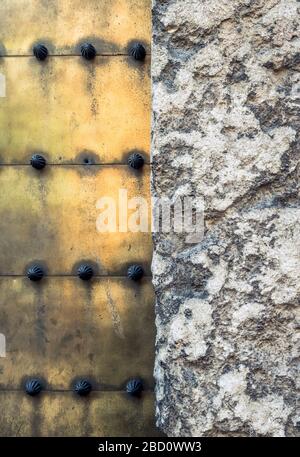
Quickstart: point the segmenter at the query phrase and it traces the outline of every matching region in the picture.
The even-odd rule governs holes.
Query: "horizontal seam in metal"
[[[117,163],[111,162],[113,163],[97,163],[93,164],[77,163],[47,163],[47,166],[52,166],[56,167],[63,166],[67,167],[74,166],[79,166],[88,168],[91,167],[103,167],[110,166],[108,167],[115,166],[124,166],[128,167],[128,163]],[[32,167],[32,165],[28,163],[0,163],[0,167],[3,166],[7,167],[12,166],[25,166]],[[145,161],[144,166],[150,166],[153,164],[151,163],[146,162]]]
[[[127,54],[129,53],[120,53],[118,54],[96,54],[95,58],[100,57],[127,57],[132,59],[133,58]],[[13,55],[15,54],[12,54],[8,55],[1,55],[0,58],[15,58],[22,57],[26,58],[31,57],[36,57],[32,54],[19,54]],[[81,54],[48,54],[47,58],[52,57],[78,57],[82,58]],[[147,55],[146,53],[146,57],[150,57],[152,53],[148,53]]]
[[[43,279],[52,278],[60,278],[58,277],[65,278],[75,278],[79,279],[77,275],[59,274],[48,274],[43,277]],[[124,278],[129,279],[127,275],[106,275],[102,274],[104,275],[93,275],[93,278]],[[21,274],[1,274],[0,272],[0,278],[10,277],[15,278],[13,277],[20,278],[27,278],[27,275]],[[143,275],[143,278],[152,278],[152,275]]]
[[[115,389],[92,389],[91,393],[95,392],[98,393],[118,393],[127,394],[126,391],[117,388]],[[41,393],[74,393],[74,390],[70,389],[43,389]],[[25,393],[26,392],[22,389],[6,389],[0,388],[0,393],[3,392]],[[146,389],[148,390],[143,390],[144,393],[154,393],[154,389]]]

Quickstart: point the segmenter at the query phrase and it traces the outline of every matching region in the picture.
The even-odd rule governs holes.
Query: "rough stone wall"
[[[300,87],[300,2],[294,0],[153,0],[153,48],[152,57],[153,91],[152,192],[155,197],[189,195],[205,200],[205,235],[203,241],[194,245],[186,244],[184,235],[170,233],[154,234],[153,276],[157,299],[157,348],[155,374],[157,385],[157,423],[169,436],[293,436],[299,434],[299,418],[296,411],[297,371],[299,355],[300,243],[299,161]]]

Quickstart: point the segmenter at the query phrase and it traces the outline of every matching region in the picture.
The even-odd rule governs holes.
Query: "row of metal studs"
[[[32,281],[37,282],[41,280],[45,275],[45,273],[43,269],[40,265],[34,264],[27,270],[27,277]],[[134,281],[140,281],[144,275],[143,268],[139,265],[132,265],[127,269],[127,274],[128,278]],[[81,264],[77,270],[77,274],[80,279],[86,281],[90,280],[94,275],[93,269],[90,265],[86,264]]]
[[[143,156],[139,153],[135,152],[128,157],[128,164],[131,168],[136,169],[141,169],[143,166],[145,161]],[[31,158],[30,163],[32,167],[38,170],[42,170],[45,167],[47,163],[45,157],[40,154],[34,154]]]
[[[129,55],[135,59],[135,60],[142,61],[146,58],[146,49],[142,44],[137,42],[132,45],[129,50]],[[97,52],[93,44],[89,43],[82,43],[80,50],[82,57],[88,60],[92,60],[97,56]],[[43,61],[48,57],[49,53],[47,47],[41,43],[37,43],[33,48],[33,54],[38,60]]]
[[[27,394],[31,396],[37,395],[44,389],[41,381],[37,379],[30,379],[26,382],[25,389]],[[141,379],[132,379],[127,382],[126,389],[127,393],[134,396],[139,396],[143,389],[143,385]],[[91,392],[92,386],[89,381],[85,379],[78,380],[74,387],[74,391],[81,396],[86,396]],[[129,49],[129,55],[135,59],[141,61],[145,59],[146,53],[144,46],[140,43],[136,43]],[[87,60],[91,60],[95,58],[97,54],[95,47],[90,43],[84,43],[81,47],[81,56]],[[36,265],[30,267],[27,273],[28,278],[33,281],[40,281],[44,275],[44,272],[40,266]],[[142,267],[138,265],[133,265],[128,268],[127,275],[130,279],[137,281],[141,279],[144,273]],[[79,267],[77,273],[81,280],[90,280],[94,273],[92,267],[85,264]],[[128,163],[132,168],[137,169],[141,168],[144,163],[144,159],[139,153],[132,153],[128,159]],[[33,53],[37,59],[42,61],[46,59],[48,55],[48,50],[46,46],[40,43],[34,46]],[[43,169],[46,165],[46,159],[41,155],[35,154],[31,159],[31,165],[37,169]]]
[[[43,384],[41,380],[36,378],[31,378],[26,381],[25,386],[25,390],[28,395],[32,396],[36,396],[44,389]],[[126,385],[126,392],[130,395],[138,397],[143,390],[143,384],[141,379],[137,378],[133,378],[128,381]],[[87,396],[92,390],[92,385],[90,381],[86,379],[79,379],[75,384],[73,390],[76,393],[80,396]]]

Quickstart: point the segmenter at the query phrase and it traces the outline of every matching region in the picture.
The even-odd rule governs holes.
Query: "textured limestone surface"
[[[299,156],[300,98],[300,2],[294,0],[154,0],[152,64],[153,89],[152,192],[154,197],[192,196],[205,202],[205,235],[198,244],[187,244],[184,233],[154,233],[153,279],[156,292],[157,347],[155,368],[158,426],[170,436],[299,436],[300,419],[296,407],[299,356],[300,244]]]

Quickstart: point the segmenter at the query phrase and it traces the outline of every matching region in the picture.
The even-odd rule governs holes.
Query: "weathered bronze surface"
[[[0,391],[0,401],[1,407],[0,428],[2,436],[128,436],[154,436],[158,435],[154,422],[154,395],[150,392],[143,392],[141,398],[130,397],[124,392],[98,392],[92,391],[88,397],[81,397],[72,392],[43,392],[37,397],[30,397],[22,392],[6,392]]]
[[[128,56],[97,56],[93,61],[87,61],[80,56],[76,57],[68,57],[52,57],[40,63],[35,57],[16,58],[12,57],[0,59],[0,71],[6,78],[6,98],[1,98],[0,123],[0,130],[6,134],[0,136],[0,163],[28,163],[34,153],[42,154],[49,163],[85,163],[85,158],[92,163],[126,163],[131,150],[141,150],[149,163],[150,133],[150,80],[149,76],[150,58],[146,57],[146,62],[141,65]]]
[[[102,211],[95,206],[101,197],[112,197],[119,211],[119,189],[127,189],[128,199],[139,196],[149,199],[149,167],[144,167],[143,173],[137,175],[126,166],[68,166],[47,166],[42,172],[35,170],[30,166],[0,167],[0,188],[5,189],[0,196],[0,233],[5,234],[0,240],[0,274],[24,274],[28,263],[37,263],[43,265],[47,274],[52,275],[77,275],[77,269],[81,263],[95,264],[94,274],[126,275],[128,266],[134,263],[142,264],[146,274],[150,274],[152,246],[150,233],[132,232],[118,233],[105,233],[97,231],[97,220]],[[129,210],[128,215],[134,214],[135,210]]]
[[[146,389],[153,388],[154,337],[154,296],[150,278],[143,278],[138,285],[126,278],[94,278],[88,282],[81,281],[76,277],[64,277],[50,278],[46,276],[40,283],[32,283],[25,277],[0,277],[0,315],[1,331],[7,338],[7,356],[0,359],[0,389],[23,389],[23,381],[29,378],[43,379],[48,389],[73,389],[74,382],[80,378],[86,378],[92,381],[96,388],[107,390],[116,389],[123,391],[128,380],[133,377],[139,377],[144,380]]]
[[[128,208],[128,219],[136,222],[136,230],[119,230],[119,210],[125,208],[124,190],[128,200],[138,196],[150,201],[149,167],[150,129],[150,58],[151,0],[29,0],[2,0],[0,4],[0,72],[5,78],[6,94],[0,100],[0,323],[0,332],[6,337],[6,357],[0,358],[0,436],[155,436],[153,378],[155,332],[154,323],[154,297],[150,274],[152,247],[150,231],[139,231],[140,214],[138,209]],[[110,233],[99,230],[99,217],[103,208],[101,197],[115,202],[116,230]],[[146,212],[150,222],[150,204]],[[127,270],[134,266],[130,276]]]
[[[50,54],[80,54],[80,44],[89,41],[95,45],[98,53],[116,54],[127,53],[128,46],[131,41],[138,41],[145,44],[149,50],[151,35],[151,0],[75,0],[69,1],[43,0],[2,0],[0,9],[1,15],[0,42],[3,46],[3,50],[6,55],[30,55],[33,44],[42,40],[48,46]]]

